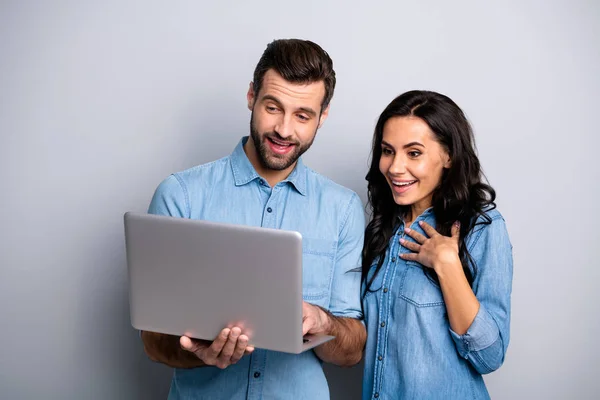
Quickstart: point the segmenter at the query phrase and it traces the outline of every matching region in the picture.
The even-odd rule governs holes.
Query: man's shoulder
[[[358,195],[351,189],[340,184],[308,167],[306,167],[307,171],[307,180],[309,185],[320,192],[321,197],[325,196],[328,200],[330,199],[348,202],[354,199],[358,200]]]
[[[221,179],[229,166],[230,156],[226,156],[219,159],[202,164],[197,165],[184,170],[179,171],[172,174],[182,185],[186,186],[201,185],[206,183],[210,183],[215,179]]]

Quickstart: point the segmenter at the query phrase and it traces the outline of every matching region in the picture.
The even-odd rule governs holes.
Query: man
[[[175,368],[169,399],[329,399],[329,391],[321,365],[323,361],[349,367],[360,361],[366,337],[360,306],[360,273],[356,272],[363,243],[364,217],[362,205],[357,195],[304,166],[300,157],[312,144],[317,132],[327,117],[335,85],[335,74],[332,61],[323,49],[309,40],[275,40],[268,45],[257,65],[247,95],[248,107],[251,111],[250,136],[242,139],[230,156],[171,175],[158,186],[149,208],[149,213],[299,231],[303,238],[303,333],[323,333],[334,335],[335,339],[298,355],[255,349],[248,346],[248,339],[238,327],[223,330],[213,342],[142,331],[145,350],[150,358]],[[260,251],[271,251],[267,246]]]

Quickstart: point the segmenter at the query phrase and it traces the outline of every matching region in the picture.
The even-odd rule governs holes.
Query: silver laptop
[[[138,213],[126,212],[124,218],[129,284],[131,325],[136,329],[209,340],[214,340],[223,328],[237,326],[249,337],[249,343],[258,348],[298,354],[334,338],[326,335],[302,335],[302,236],[297,232]]]

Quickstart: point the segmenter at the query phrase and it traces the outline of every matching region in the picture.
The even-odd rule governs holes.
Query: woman
[[[362,399],[489,399],[482,375],[494,371],[502,364],[509,341],[510,301],[512,282],[512,248],[503,217],[495,208],[495,192],[483,179],[471,129],[463,112],[450,98],[434,92],[412,90],[394,99],[382,113],[375,128],[371,165],[367,177],[372,219],[367,227],[363,252],[363,304],[368,331]]]

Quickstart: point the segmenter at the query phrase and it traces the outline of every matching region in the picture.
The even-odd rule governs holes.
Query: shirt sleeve
[[[341,229],[334,267],[330,305],[330,311],[334,316],[362,319],[363,317],[360,299],[361,261],[361,256],[364,237],[365,217],[362,204],[358,196],[354,193],[347,207],[347,213]]]
[[[155,191],[148,209],[148,214],[154,214],[177,217],[190,217],[189,197],[187,192],[186,187],[179,177],[173,174],[168,177],[161,182]]]
[[[149,206],[148,211],[149,214],[153,214],[178,217],[189,216],[189,203],[187,197],[187,192],[183,183],[175,175],[171,175],[160,183],[155,191]],[[139,330],[139,337],[141,338],[142,330]]]
[[[475,240],[469,251],[476,264],[477,270],[473,286],[474,292],[480,304],[479,310],[473,322],[465,334],[459,335],[450,329],[450,332],[460,356],[468,360],[479,373],[486,374],[494,371],[502,365],[508,347],[510,335],[510,311],[513,269],[512,246],[510,242],[504,219],[499,215],[488,225],[478,226],[474,232]]]

